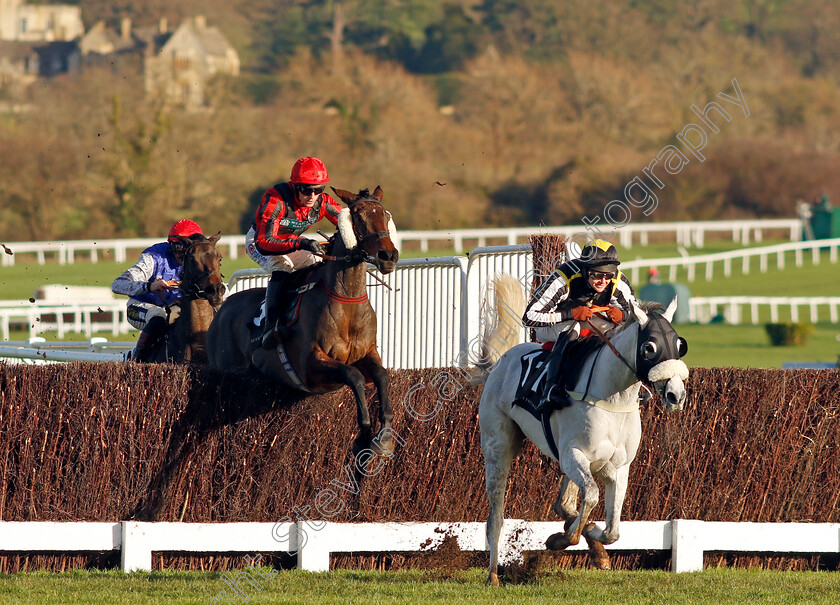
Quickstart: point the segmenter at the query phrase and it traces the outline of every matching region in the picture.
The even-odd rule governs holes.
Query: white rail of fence
[[[807,320],[813,323],[823,321],[838,323],[838,309],[840,305],[840,297],[764,297],[742,296],[719,296],[717,297],[692,297],[689,302],[689,318],[691,322],[706,323],[720,314],[731,324],[744,324],[745,315],[749,314],[749,323],[756,325],[760,323],[760,310],[768,309],[770,322],[777,323],[783,315],[792,322],[801,321],[800,308],[805,308]]]
[[[93,362],[123,361],[125,351],[133,349],[135,342],[122,342],[110,341],[100,337],[92,338],[88,341],[72,342],[68,341],[56,342],[47,342],[42,338],[36,337],[25,341],[8,341],[0,342],[0,360],[9,363],[20,363],[28,365],[40,365],[54,363],[78,361]]]
[[[708,233],[731,234],[733,242],[747,244],[751,241],[763,241],[765,231],[786,232],[791,241],[800,241],[803,225],[801,218],[787,219],[764,219],[729,221],[708,221],[629,224],[615,231],[622,248],[630,248],[636,243],[646,246],[652,233],[672,234],[677,245],[703,247]],[[583,224],[551,227],[544,226],[513,228],[399,231],[396,243],[399,249],[405,242],[417,242],[422,252],[429,251],[431,242],[443,247],[452,247],[459,252],[464,251],[466,242],[475,243],[475,247],[484,247],[491,241],[505,240],[508,245],[527,242],[532,234],[558,234],[584,241],[594,235]],[[159,242],[162,238],[76,240],[53,242],[14,242],[4,244],[9,253],[0,252],[0,266],[14,266],[16,254],[35,254],[38,264],[45,264],[50,258],[61,264],[74,264],[77,254],[82,254],[92,262],[98,262],[104,253],[109,252],[112,260],[121,263],[126,262],[129,250],[138,251]],[[236,259],[244,247],[244,235],[226,235],[219,240],[218,246],[224,249],[225,258]]]
[[[388,289],[372,276],[368,280],[370,298],[378,317],[378,341],[385,366],[396,369],[460,366],[476,361],[483,327],[481,323],[490,283],[495,276],[505,271],[519,278],[524,286],[529,286],[534,271],[532,250],[529,244],[475,248],[468,257],[445,257],[400,260],[395,272],[382,278]],[[125,304],[119,300],[106,304],[62,305],[43,305],[24,302],[0,304],[0,334],[8,340],[11,320],[26,321],[31,337],[51,329],[61,336],[70,331],[82,332],[89,336],[96,330],[109,330],[114,334],[126,333],[131,329],[125,318]],[[838,322],[838,297],[733,297],[693,297],[690,302],[690,321],[705,322],[721,312],[730,323],[741,323],[748,310],[750,323],[757,324],[761,309],[769,309],[770,321],[777,322],[783,315],[799,322],[801,308],[807,309],[809,320]],[[777,266],[785,267],[785,255],[793,252],[795,264],[800,265],[810,249],[812,262],[820,262],[820,248],[829,249],[829,259],[836,263],[840,239],[802,242],[676,259],[631,260],[621,265],[631,273],[631,280],[638,285],[640,268],[670,266],[674,281],[677,266],[686,266],[692,279],[697,266],[706,263],[706,277],[711,276],[714,263],[722,263],[724,274],[729,274],[736,259],[741,259],[743,270],[749,270],[749,259],[757,255],[761,270],[766,270],[770,258],[775,258]],[[268,276],[261,268],[236,271],[229,282],[229,294],[248,288],[265,286]],[[37,359],[45,355],[39,350],[32,355]],[[92,321],[98,313],[101,322]],[[525,340],[524,328],[520,337]]]
[[[810,253],[812,264],[819,264],[821,260],[821,251],[828,251],[830,263],[837,263],[840,246],[840,237],[832,239],[801,241],[769,246],[742,249],[717,253],[671,258],[660,258],[640,259],[621,262],[621,269],[630,275],[632,283],[639,283],[640,270],[652,267],[659,269],[668,269],[667,281],[674,282],[678,280],[677,269],[682,268],[687,271],[687,281],[691,282],[695,281],[698,267],[703,266],[704,270],[703,274],[707,281],[713,278],[716,264],[722,269],[722,273],[726,278],[732,274],[733,264],[741,263],[741,270],[745,275],[751,272],[753,258],[757,258],[759,271],[763,273],[767,272],[771,259],[775,259],[775,266],[782,271],[788,265],[787,254],[792,252],[794,266],[799,267],[803,265],[806,252]]]
[[[23,301],[0,301],[0,334],[3,340],[9,340],[12,325],[25,325],[30,337],[35,337],[42,332],[57,332],[58,337],[63,338],[69,332],[82,333],[89,337],[96,332],[110,332],[115,335],[128,333],[132,328],[127,321],[125,301],[113,300],[108,302],[94,303],[63,304]]]
[[[0,552],[60,552],[120,551],[122,571],[151,571],[153,553],[208,553],[231,552],[251,553],[282,552],[296,554],[298,567],[311,572],[328,572],[331,553],[423,552],[435,550],[447,536],[454,536],[463,551],[488,551],[484,522],[449,523],[338,523],[308,520],[290,523],[252,523],[90,522],[0,522]],[[669,521],[622,522],[620,539],[610,546],[610,550],[670,550],[672,555],[671,571],[678,572],[702,571],[705,551],[787,554],[840,554],[840,523],[753,523],[711,522],[681,519]],[[549,535],[563,530],[563,522],[537,522],[509,519],[503,525],[501,544],[507,549],[500,554],[504,560],[514,560],[520,552],[542,550]],[[587,546],[582,542],[568,550],[584,550]]]

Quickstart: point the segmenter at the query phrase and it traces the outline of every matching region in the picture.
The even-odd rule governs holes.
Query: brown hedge
[[[318,494],[330,489],[340,496],[332,502],[333,521],[484,521],[487,513],[477,416],[480,387],[467,386],[457,370],[391,371],[395,430],[404,443],[378,473],[363,480],[357,497],[344,490],[354,467],[349,447],[356,433],[355,408],[349,391],[303,398],[250,374],[225,374],[189,367],[75,363],[37,367],[0,364],[0,519],[8,521],[119,521],[133,518],[192,522],[269,521],[305,516],[325,518]],[[840,522],[840,457],[838,453],[840,372],[696,368],[691,372],[687,410],[667,415],[655,399],[643,409],[643,443],[632,469],[623,520],[684,518],[725,521],[784,522],[797,521]],[[550,510],[558,484],[557,467],[528,444],[513,466],[505,516],[536,520],[554,520]],[[38,567],[38,557],[0,556],[0,570]],[[51,568],[79,565],[80,558],[65,556]],[[113,555],[103,555],[80,564],[113,564]],[[795,558],[782,558],[779,567],[796,567]],[[409,558],[389,557],[395,566]],[[383,566],[381,557],[364,565]],[[432,417],[421,421],[416,411]]]

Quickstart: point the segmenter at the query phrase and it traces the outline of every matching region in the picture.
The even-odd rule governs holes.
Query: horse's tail
[[[519,343],[522,326],[521,318],[526,304],[523,286],[514,276],[504,273],[494,278],[488,290],[483,316],[484,328],[481,339],[481,359],[476,365],[477,371],[474,382],[483,383],[486,379],[489,368],[508,350]],[[493,306],[488,303],[492,294]]]

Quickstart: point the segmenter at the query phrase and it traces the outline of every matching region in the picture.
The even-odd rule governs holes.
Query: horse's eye
[[[642,345],[641,350],[641,357],[647,361],[652,361],[658,354],[658,348],[657,344],[653,341],[648,340]]]
[[[688,345],[685,339],[681,337],[677,337],[677,348],[678,356],[681,358],[686,355],[688,349]]]

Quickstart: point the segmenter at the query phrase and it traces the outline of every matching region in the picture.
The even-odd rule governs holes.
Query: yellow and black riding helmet
[[[596,239],[586,244],[581,251],[580,260],[584,263],[586,270],[594,269],[605,273],[612,272],[616,272],[620,263],[615,246],[609,242],[601,239]]]

